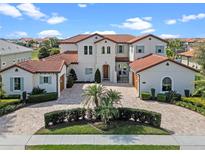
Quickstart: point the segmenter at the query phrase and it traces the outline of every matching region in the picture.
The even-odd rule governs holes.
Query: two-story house
[[[94,81],[94,75],[96,70],[99,69],[101,73],[102,80],[108,80],[112,82],[129,82],[129,63],[135,60],[151,53],[154,53],[166,56],[165,49],[167,44],[166,41],[156,36],[150,34],[136,37],[136,36],[125,34],[102,35],[98,34],[83,34],[81,35],[77,35],[73,37],[63,40],[60,43],[61,53],[67,52],[71,52],[75,51],[78,56],[78,64],[72,65],[68,68],[70,69],[73,68],[78,76],[78,81]]]

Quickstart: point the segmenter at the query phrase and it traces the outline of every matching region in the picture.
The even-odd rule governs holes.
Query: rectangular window
[[[16,77],[15,79],[14,77],[14,90],[21,90],[21,78],[20,77]]]
[[[136,46],[136,53],[144,53],[144,46]]]
[[[164,46],[156,46],[156,53],[164,53]]]
[[[40,76],[40,84],[51,84],[51,76]]]
[[[88,53],[88,46],[84,46],[84,55],[87,55]]]
[[[119,45],[118,48],[118,53],[123,53],[124,52],[123,49],[123,45]]]
[[[110,54],[111,53],[111,49],[109,45],[107,48],[107,54]]]
[[[92,46],[89,46],[89,55],[92,55],[93,50],[92,52]]]
[[[49,80],[48,77],[43,77],[43,82],[44,84],[48,84]]]
[[[93,70],[92,68],[85,68],[85,74],[88,75],[92,74]]]

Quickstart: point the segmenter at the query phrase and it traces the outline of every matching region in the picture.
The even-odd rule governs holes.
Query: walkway
[[[182,149],[201,149],[205,150],[205,136],[185,136],[163,135],[32,135],[10,135],[2,136],[1,134],[0,139],[0,150],[3,149],[25,149],[26,144],[27,145],[58,145],[79,144],[83,144],[104,145],[179,145],[181,150]]]

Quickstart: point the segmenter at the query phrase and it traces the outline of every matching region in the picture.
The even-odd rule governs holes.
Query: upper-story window
[[[124,48],[123,47],[125,46],[121,45],[118,45],[118,53],[123,53],[124,52]]]
[[[136,53],[144,53],[144,46],[136,46]]]
[[[89,46],[89,55],[92,55],[93,51],[92,50],[92,46]]]
[[[105,47],[103,45],[102,50],[102,54],[105,54]]]
[[[156,53],[164,53],[164,46],[156,46]]]
[[[88,46],[84,46],[84,55],[87,55],[88,53]]]
[[[111,53],[111,49],[110,46],[107,46],[107,54],[110,54]]]

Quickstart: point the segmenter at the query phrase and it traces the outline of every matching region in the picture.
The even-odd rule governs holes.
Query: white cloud
[[[63,35],[57,30],[45,30],[43,31],[42,31],[38,33],[39,37],[43,38],[44,37],[55,37]]]
[[[83,34],[92,34],[96,33],[101,34],[116,34],[116,32],[114,31],[95,31],[93,32],[86,32]]]
[[[87,4],[78,4],[79,7],[83,8],[87,7]]]
[[[151,28],[152,29],[147,29],[143,31],[140,32],[142,33],[150,33],[155,32],[155,29]]]
[[[41,19],[46,17],[47,15],[41,12],[39,8],[38,8],[34,5],[30,3],[22,3],[24,4],[20,4],[16,7],[23,12],[23,13],[32,18],[37,19]]]
[[[7,35],[9,37],[13,37],[17,38],[22,37],[27,37],[28,35],[26,32],[22,31],[16,31]]]
[[[169,25],[172,25],[177,23],[176,19],[168,19],[170,20],[166,20],[165,23]]]
[[[205,13],[199,13],[199,14],[185,15],[183,15],[181,19],[178,19],[182,22],[187,22],[193,20],[197,20],[204,19],[205,17]]]
[[[146,30],[152,28],[152,23],[142,18],[136,17],[135,18],[131,18],[126,20],[126,21],[119,25],[113,24],[110,26],[114,26],[116,27],[128,29],[135,30]]]
[[[160,37],[165,38],[179,38],[181,36],[178,34],[174,34],[176,35],[172,34],[161,34]]]
[[[52,24],[57,24],[62,23],[67,20],[66,18],[62,16],[58,16],[57,14],[54,14],[52,17],[47,20],[47,23]]]
[[[141,18],[147,21],[151,21],[152,19],[152,17],[145,17]]]
[[[9,4],[0,4],[0,13],[8,16],[14,17],[18,17],[22,16],[21,12],[17,9],[15,9],[17,8]]]

